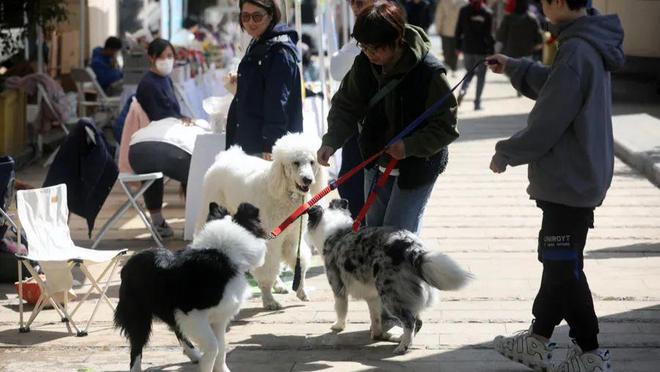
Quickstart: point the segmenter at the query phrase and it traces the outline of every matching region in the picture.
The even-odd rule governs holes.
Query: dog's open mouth
[[[309,188],[310,189],[308,185],[301,186],[300,184],[296,183],[296,185],[297,189],[305,193],[309,192]]]

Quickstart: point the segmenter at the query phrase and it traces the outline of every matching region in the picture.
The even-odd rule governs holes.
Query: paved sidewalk
[[[430,246],[450,255],[476,275],[474,282],[461,292],[443,292],[441,302],[422,315],[424,326],[416,339],[415,348],[405,356],[392,356],[393,344],[369,341],[368,313],[364,302],[350,302],[347,330],[339,334],[329,332],[334,316],[332,297],[318,255],[308,275],[311,301],[303,304],[292,294],[275,296],[287,307],[281,311],[261,311],[259,298],[251,299],[229,331],[229,367],[236,371],[521,371],[528,370],[491,351],[490,342],[494,336],[527,328],[531,319],[531,306],[539,284],[541,268],[536,259],[535,246],[541,215],[526,195],[526,167],[509,168],[505,174],[494,175],[487,169],[495,142],[523,127],[532,102],[517,96],[505,79],[489,74],[483,102],[485,111],[472,112],[472,92],[467,96],[460,113],[461,139],[451,146],[449,167],[437,183],[425,216],[423,236]],[[617,159],[613,185],[603,206],[596,211],[596,228],[590,234],[585,257],[585,265],[600,321],[602,346],[610,348],[616,372],[659,371],[660,361],[660,191],[641,174]],[[18,334],[16,296],[12,286],[2,285],[0,289],[0,371],[70,371],[77,370],[112,371],[128,369],[129,353],[126,341],[111,326],[112,315],[106,305],[102,307],[88,337],[80,338],[67,334],[52,309],[40,314],[30,334]],[[181,352],[173,335],[158,323],[143,359],[143,367],[151,370],[196,371]],[[110,235],[105,247],[127,246],[133,250],[151,246],[148,236],[134,216],[128,215]],[[176,185],[167,185],[165,213],[180,236],[183,228],[183,204],[176,195]],[[115,189],[100,218],[105,220],[122,201],[120,190]],[[86,233],[83,221],[75,215],[72,219],[73,236],[85,245]],[[31,168],[18,175],[22,178],[39,185],[44,175],[43,168]],[[567,326],[561,325],[553,338],[561,347],[559,358],[567,346]],[[111,299],[116,300],[119,282],[117,275],[110,290]],[[91,313],[92,305],[83,307],[81,317]],[[169,241],[170,247],[181,247],[183,241]]]

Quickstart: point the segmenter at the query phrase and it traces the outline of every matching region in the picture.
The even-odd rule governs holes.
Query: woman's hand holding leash
[[[399,160],[403,159],[406,157],[405,152],[405,145],[403,141],[404,140],[400,140],[389,146],[388,146],[385,152],[394,158],[394,159]]]
[[[322,145],[317,152],[317,161],[323,166],[329,166],[329,161],[330,157],[334,154],[335,150],[331,147],[326,145]]]
[[[486,58],[486,63],[492,72],[500,74],[504,73],[505,68],[509,57],[501,54],[495,54]]]

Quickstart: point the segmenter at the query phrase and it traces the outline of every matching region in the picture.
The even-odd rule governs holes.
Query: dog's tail
[[[462,288],[469,280],[473,278],[473,275],[463,269],[454,261],[446,255],[439,252],[427,252],[423,257],[419,268],[422,278],[433,287],[442,290],[456,290]]]

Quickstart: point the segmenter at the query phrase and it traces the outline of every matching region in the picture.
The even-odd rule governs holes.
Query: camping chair
[[[30,190],[22,190],[17,193],[17,210],[20,222],[17,236],[21,236],[20,229],[22,227],[30,244],[27,256],[18,255],[18,277],[22,277],[22,263],[33,277],[42,292],[37,302],[27,323],[23,324],[23,281],[19,281],[19,291],[20,333],[30,332],[29,326],[49,302],[66,323],[75,329],[77,336],[85,336],[101,302],[105,302],[114,310],[114,306],[106,295],[111,279],[115,272],[120,258],[128,250],[98,251],[77,247],[72,240],[67,222],[68,216],[67,191],[65,183],[54,186]],[[90,283],[91,287],[71,313],[67,310],[68,298],[65,292],[62,307],[53,297],[56,293],[70,290],[73,285],[72,268],[79,267]],[[73,320],[73,316],[95,288],[100,295],[84,330],[80,330]],[[109,263],[98,277],[93,277],[85,264],[90,263]],[[29,261],[38,261],[48,279],[44,282]]]
[[[138,200],[144,193],[155,181],[164,177],[162,172],[156,172],[152,173],[138,174],[124,173],[120,173],[118,177],[118,182],[125,193],[128,199],[105,223],[95,238],[91,248],[95,249],[109,229],[125,214],[128,209],[132,206],[152,236],[158,246],[163,248],[162,239],[147,217],[143,207],[139,204]],[[129,184],[135,182],[143,182],[141,186],[137,192],[133,193],[130,188]]]
[[[95,72],[88,66],[87,68],[75,68],[71,69],[71,77],[75,83],[78,93],[78,102],[81,116],[86,116],[86,107],[96,107],[102,110],[112,112],[110,113],[115,114],[119,111],[120,101],[120,97],[107,96],[105,92],[101,87],[96,78]],[[96,100],[86,100],[85,95],[87,93],[92,93],[96,95]],[[113,114],[110,119],[114,118]]]

